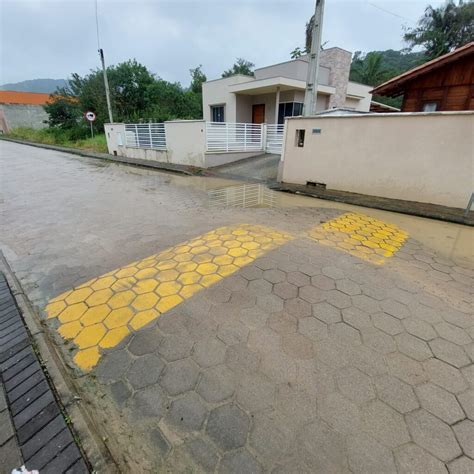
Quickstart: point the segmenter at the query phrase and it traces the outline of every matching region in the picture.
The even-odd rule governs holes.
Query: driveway
[[[474,408],[474,322],[472,311],[474,268],[467,259],[455,262],[412,237],[409,229],[392,221],[389,213],[327,207],[289,207],[271,208],[227,208],[208,205],[208,190],[231,184],[219,179],[181,177],[0,141],[2,180],[2,227],[0,246],[33,304],[37,308],[80,389],[80,397],[95,420],[100,433],[124,472],[167,470],[171,472],[376,472],[473,472]]]

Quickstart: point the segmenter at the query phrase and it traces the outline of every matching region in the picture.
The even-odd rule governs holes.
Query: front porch
[[[297,116],[302,115],[306,82],[300,80],[281,77],[273,77],[258,80],[254,80],[229,86],[229,92],[235,96],[235,114],[237,122],[259,124],[263,123],[284,125],[285,117]],[[327,110],[330,96],[335,93],[335,88],[321,83],[318,87],[317,111]]]

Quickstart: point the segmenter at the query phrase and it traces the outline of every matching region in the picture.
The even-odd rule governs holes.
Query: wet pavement
[[[103,436],[124,471],[166,469],[172,472],[448,472],[473,471],[474,407],[474,349],[472,228],[305,198],[284,195],[276,208],[230,208],[209,203],[208,191],[237,183],[213,178],[182,177],[8,143],[1,142],[2,196],[1,248],[34,305],[38,308],[79,386]]]

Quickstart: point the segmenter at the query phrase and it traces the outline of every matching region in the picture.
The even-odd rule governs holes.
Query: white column
[[[275,124],[278,124],[278,115],[280,99],[280,88],[281,87],[277,86],[276,94],[275,111]]]

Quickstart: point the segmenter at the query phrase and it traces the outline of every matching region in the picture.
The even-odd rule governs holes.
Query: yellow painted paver
[[[100,350],[115,347],[132,331],[136,331],[200,291],[213,285],[269,251],[282,245],[295,237],[263,226],[245,224],[219,228],[160,253],[150,256],[87,282],[52,299],[46,307],[47,318],[58,318],[60,325],[57,332],[65,339],[71,339],[79,349],[74,357],[75,364],[84,371],[92,369],[100,359]],[[402,246],[408,235],[396,226],[361,214],[348,213],[311,229],[306,236],[324,245],[330,246],[376,264],[382,263]]]
[[[201,290],[209,287],[273,249],[294,238],[288,234],[262,226],[245,224],[219,228],[160,253],[122,267],[83,284],[52,299],[46,307],[47,318],[58,318],[60,325],[57,332],[65,339],[72,339],[78,350],[74,357],[75,364],[84,371],[92,369],[100,359],[100,350],[115,347],[132,331],[139,329]]]
[[[407,233],[396,226],[362,214],[354,213],[346,213],[335,219],[329,221],[312,229],[308,233],[309,237],[323,245],[330,246],[351,254],[357,257],[375,264],[384,264],[385,258],[393,256],[394,253],[399,250],[408,237]]]

